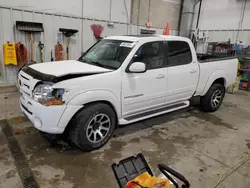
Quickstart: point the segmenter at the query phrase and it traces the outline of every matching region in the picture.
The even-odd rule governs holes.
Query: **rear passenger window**
[[[189,44],[187,42],[181,41],[168,41],[168,46],[169,52],[168,65],[172,66],[176,66],[181,65],[188,64],[192,62],[192,56]]]

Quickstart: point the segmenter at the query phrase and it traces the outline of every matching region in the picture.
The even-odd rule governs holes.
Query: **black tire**
[[[218,83],[214,83],[216,84],[213,84],[207,92],[205,96],[201,97],[201,101],[200,102],[202,109],[206,112],[212,112],[217,111],[220,107],[222,103],[223,99],[225,95],[225,90],[224,86]],[[213,106],[213,102],[212,102],[214,94],[216,93],[214,92],[218,92],[219,90],[221,93],[221,99],[217,105],[215,106]]]
[[[114,111],[109,105],[102,103],[95,103],[85,107],[79,112],[74,117],[69,125],[70,126],[72,126],[70,131],[69,134],[69,139],[78,147],[82,150],[85,151],[92,151],[100,148],[106,144],[106,143],[111,137],[112,136],[116,126],[116,116]],[[87,135],[87,129],[89,125],[93,120],[94,122],[93,118],[98,117],[99,114],[104,114],[106,119],[108,117],[110,121],[110,129],[106,132],[104,132],[105,136],[99,141],[95,143],[91,142]],[[94,125],[91,126],[94,127]],[[97,136],[94,137],[97,138]]]

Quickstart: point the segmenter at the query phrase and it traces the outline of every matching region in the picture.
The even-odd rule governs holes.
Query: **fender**
[[[70,100],[68,103],[68,105],[72,105],[74,106],[79,105],[83,105],[92,102],[101,101],[105,101],[111,103],[111,104],[115,110],[116,113],[118,118],[122,117],[121,116],[121,106],[117,97],[112,91],[100,89],[101,90],[96,89],[98,90],[91,90],[82,92],[76,95],[72,98]]]
[[[201,94],[201,96],[204,96],[207,92],[213,83],[216,79],[223,78],[225,82],[225,87],[226,85],[226,71],[224,70],[217,70],[212,73],[211,74],[207,80],[206,84]]]

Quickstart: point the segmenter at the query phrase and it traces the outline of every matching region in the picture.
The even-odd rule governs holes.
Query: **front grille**
[[[25,74],[21,71],[20,73],[18,82],[20,87],[20,91],[21,91],[26,94],[26,95],[31,96],[32,91],[30,90],[32,90],[31,79],[28,75],[23,75]]]
[[[21,103],[22,108],[31,115],[32,115],[32,112],[27,109],[29,108],[27,108]]]
[[[22,75],[21,76],[21,77],[29,81],[29,79]]]
[[[24,91],[23,91],[26,95],[31,96],[30,94]]]
[[[23,85],[26,86],[29,90],[30,88],[31,87],[26,84]]]

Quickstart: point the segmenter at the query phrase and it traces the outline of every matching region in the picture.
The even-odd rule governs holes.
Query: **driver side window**
[[[146,65],[147,70],[153,69],[162,68],[165,66],[164,55],[164,42],[162,41],[157,41],[155,42],[150,42],[142,45],[135,54],[134,61],[141,62],[145,63]]]

